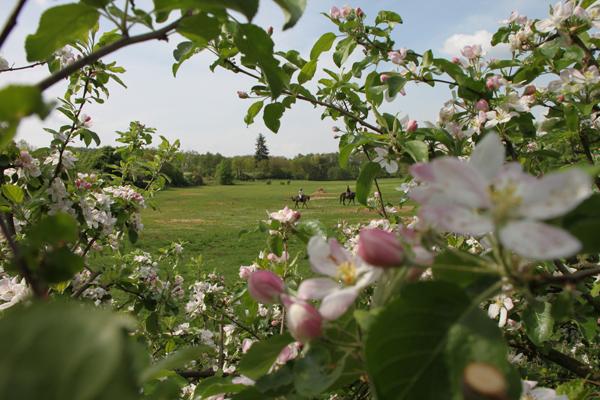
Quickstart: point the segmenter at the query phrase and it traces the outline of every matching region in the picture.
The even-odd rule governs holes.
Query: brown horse
[[[291,199],[295,204],[295,208],[298,208],[298,205],[301,204],[304,208],[308,208],[308,201],[309,203],[311,197],[308,195],[295,195],[297,196],[292,196]]]
[[[351,191],[346,191],[341,193],[339,198],[341,203],[344,205],[346,205],[346,201],[348,201],[348,204],[353,203],[351,204],[355,204],[355,201],[356,193]]]

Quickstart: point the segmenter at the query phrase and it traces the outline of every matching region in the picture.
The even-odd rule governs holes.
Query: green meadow
[[[144,230],[135,246],[151,253],[160,247],[168,245],[171,241],[183,241],[186,257],[202,256],[204,269],[217,271],[230,280],[236,277],[240,265],[249,265],[257,256],[259,251],[266,248],[266,233],[253,232],[240,236],[240,231],[255,229],[258,221],[267,218],[267,212],[277,211],[285,206],[294,207],[290,197],[297,194],[299,188],[312,197],[307,208],[300,208],[302,219],[318,219],[330,228],[343,219],[351,223],[365,222],[378,216],[359,204],[343,206],[339,202],[339,196],[349,184],[354,191],[355,181],[292,181],[288,186],[287,181],[273,180],[270,186],[263,181],[238,183],[230,186],[212,185],[179,189],[169,189],[159,193],[153,200],[154,209],[150,207],[143,212]],[[394,189],[401,183],[401,179],[382,179],[380,184],[385,200],[395,203],[400,199],[400,193]],[[290,244],[291,257],[304,257],[304,247],[298,240]],[[191,275],[194,271],[185,271],[184,275]]]

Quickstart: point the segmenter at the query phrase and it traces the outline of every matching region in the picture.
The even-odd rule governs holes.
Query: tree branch
[[[215,371],[212,369],[207,369],[203,370],[174,370],[178,375],[186,379],[194,380],[198,380],[211,377],[215,375]],[[224,373],[223,376],[227,376],[229,374]]]
[[[169,33],[174,30],[185,16],[184,16],[158,30],[135,36],[125,37],[114,42],[76,61],[39,82],[37,85],[40,91],[44,91],[61,80],[66,78],[76,71],[95,62],[101,58],[118,50],[136,43],[139,43],[156,39],[161,40],[167,40]]]
[[[33,68],[37,66],[43,65],[47,62],[44,61],[40,61],[42,62],[37,62],[32,64],[20,67],[12,67],[5,69],[0,69],[0,73],[4,72],[8,72],[22,70]]]
[[[24,6],[27,0],[19,0],[12,13],[6,23],[0,35],[0,49],[8,37],[11,32],[16,26],[18,17]]]
[[[553,284],[563,285],[570,284],[576,284],[585,279],[592,276],[596,275],[600,275],[600,267],[596,267],[577,271],[578,272],[573,273],[565,274],[558,276],[547,275],[547,274],[536,276],[532,282],[536,287],[548,285]]]

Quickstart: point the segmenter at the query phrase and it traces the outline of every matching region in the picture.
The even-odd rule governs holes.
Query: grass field
[[[266,236],[262,233],[252,233],[239,237],[239,231],[255,229],[258,220],[265,219],[267,211],[276,211],[287,205],[293,207],[290,197],[298,192],[298,188],[303,188],[304,192],[312,196],[308,209],[301,209],[302,219],[319,219],[328,226],[332,226],[342,219],[351,222],[367,221],[377,215],[360,205],[346,206],[339,205],[339,194],[346,189],[347,184],[354,188],[355,181],[330,181],[326,182],[308,181],[292,181],[290,185],[282,185],[280,181],[274,179],[271,185],[261,182],[239,183],[232,186],[207,186],[179,189],[170,189],[158,194],[155,199],[156,210],[148,209],[143,212],[144,229],[136,246],[150,252],[173,241],[181,240],[189,243],[185,247],[185,253],[188,257],[202,255],[205,267],[210,270],[215,269],[229,279],[237,275],[239,265],[249,265],[256,257],[258,251],[266,247]],[[397,179],[384,179],[379,182],[386,201],[398,202],[400,195],[395,189],[401,182]],[[299,243],[292,243],[290,252],[293,257],[304,248]]]

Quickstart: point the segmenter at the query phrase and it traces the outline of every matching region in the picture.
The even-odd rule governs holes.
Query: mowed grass
[[[302,219],[319,219],[330,228],[343,219],[351,223],[365,222],[378,216],[359,204],[347,206],[339,205],[339,194],[345,190],[347,185],[354,189],[355,181],[292,181],[289,185],[273,179],[271,186],[262,181],[237,183],[231,186],[207,186],[167,190],[160,193],[154,199],[155,210],[147,208],[143,213],[144,230],[135,246],[151,253],[173,241],[185,241],[185,257],[203,256],[204,268],[211,271],[215,270],[224,275],[227,280],[236,279],[240,265],[249,265],[257,256],[259,251],[266,248],[266,233],[255,232],[239,236],[241,230],[254,230],[259,220],[267,218],[267,212],[277,211],[285,206],[294,207],[290,197],[297,194],[299,188],[312,197],[307,209],[301,208]],[[402,182],[398,179],[384,179],[379,182],[386,201],[397,203],[401,194],[394,189]],[[292,258],[300,253],[301,259],[305,257],[304,246],[298,240],[289,245]],[[194,271],[185,271],[184,276],[189,276]]]

